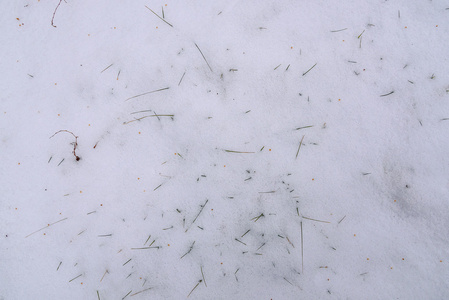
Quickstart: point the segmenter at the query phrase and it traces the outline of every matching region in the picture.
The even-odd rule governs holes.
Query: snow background
[[[449,64],[449,5],[444,1],[170,1],[62,1],[50,25],[58,1],[1,1],[0,86],[1,181],[0,222],[0,299],[185,299],[223,299],[439,299],[448,298],[449,180]],[[75,161],[72,135],[58,130],[68,130],[78,136],[76,152],[82,160]],[[162,7],[167,25],[145,6],[162,16]],[[130,99],[145,92],[167,89]]]

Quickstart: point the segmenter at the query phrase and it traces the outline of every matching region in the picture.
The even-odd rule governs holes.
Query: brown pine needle
[[[163,18],[162,18],[158,15],[152,10],[147,6],[144,6],[148,9],[160,19],[167,24],[172,27],[173,27],[173,25],[169,23]]]

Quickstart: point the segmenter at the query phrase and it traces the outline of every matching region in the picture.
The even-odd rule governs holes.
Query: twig
[[[147,6],[144,6],[148,9],[160,19],[167,24],[172,27],[173,27],[173,25],[169,23],[163,18],[162,18],[158,15],[152,10]]]
[[[195,42],[195,45],[201,54],[203,58],[208,66],[211,72],[213,72],[212,69],[206,59],[204,55],[197,44]]]
[[[54,11],[51,21],[51,25],[56,28],[58,26],[55,26],[53,22],[54,22],[54,19],[56,12],[60,5],[62,1],[63,0],[60,0]]]
[[[169,87],[165,87],[167,88],[164,88],[148,92],[134,96],[127,99],[124,101],[127,101],[131,99],[139,97],[145,95],[161,91],[169,89]]]
[[[50,137],[50,139],[56,135],[57,134],[61,132],[66,132],[72,134],[75,138],[73,153],[77,162],[78,161],[81,159],[80,157],[76,155],[76,149],[78,145],[77,142],[78,135],[77,137],[74,133],[67,130],[60,130],[58,131]]]

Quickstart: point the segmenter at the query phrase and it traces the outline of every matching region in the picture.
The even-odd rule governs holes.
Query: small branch
[[[51,25],[56,28],[57,26],[54,25],[54,19],[56,12],[60,5],[62,1],[63,0],[60,0],[54,11],[51,21]]]
[[[54,134],[50,137],[50,139],[56,135],[57,134],[61,132],[66,132],[72,134],[75,138],[73,153],[77,162],[78,161],[81,159],[80,157],[76,155],[76,149],[78,145],[77,141],[78,137],[74,133],[67,130],[60,130]]]

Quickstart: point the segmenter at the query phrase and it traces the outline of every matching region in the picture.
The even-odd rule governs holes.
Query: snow
[[[443,1],[191,1],[187,2],[135,1],[60,1],[3,1],[1,5],[0,84],[1,183],[0,220],[0,299],[362,299],[448,299],[449,183],[449,68],[448,60],[449,6]]]

